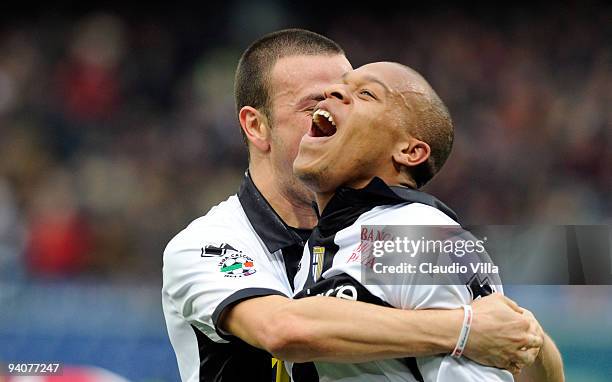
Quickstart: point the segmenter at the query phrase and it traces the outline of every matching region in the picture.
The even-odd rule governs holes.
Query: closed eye
[[[367,96],[373,99],[376,99],[376,96],[370,91],[366,89],[363,89],[359,91],[359,94]]]
[[[315,110],[316,110],[316,104],[317,103],[310,105],[303,108],[299,110],[299,112],[303,112],[307,115],[312,116]]]

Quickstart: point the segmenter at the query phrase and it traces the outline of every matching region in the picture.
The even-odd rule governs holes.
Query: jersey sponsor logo
[[[224,256],[219,263],[220,272],[225,274],[224,277],[229,277],[236,278],[248,276],[254,274],[256,271],[255,265],[253,259],[245,255],[240,252]]]
[[[360,234],[361,240],[364,241],[386,241],[391,239],[391,234],[383,231],[365,228],[362,228]]]
[[[318,246],[314,246],[312,252],[313,252],[312,261],[312,270],[313,280],[316,281],[320,278],[322,272],[324,261],[325,251],[325,247]]]
[[[369,250],[372,246],[368,243],[364,244],[360,244],[351,254],[346,261],[347,264],[352,263],[361,263],[362,266],[367,267],[373,269],[375,264],[377,263],[377,258],[371,254]]]
[[[357,301],[358,299],[358,293],[356,287],[352,285],[348,284],[344,284],[328,290],[324,292],[318,293],[317,296],[334,297],[348,300]],[[306,292],[309,294],[311,293],[310,289]]]
[[[226,243],[221,243],[219,246],[210,244],[205,246],[201,248],[201,257],[218,257],[235,253],[241,253],[241,251],[237,250],[230,245]]]
[[[346,262],[346,263],[355,262],[359,262],[361,257],[362,252],[367,252],[371,245],[372,247],[371,242],[365,241],[360,241],[358,245],[353,249],[349,258]]]

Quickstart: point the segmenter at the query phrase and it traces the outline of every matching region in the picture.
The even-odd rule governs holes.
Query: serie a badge
[[[254,274],[256,271],[255,265],[253,259],[248,256],[241,253],[236,253],[223,257],[219,264],[220,271],[226,277],[231,277],[235,278],[248,276]]]

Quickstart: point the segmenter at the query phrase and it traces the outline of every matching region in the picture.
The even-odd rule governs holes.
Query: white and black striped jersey
[[[265,295],[292,295],[292,282],[302,255],[304,243],[311,232],[291,229],[277,215],[260,193],[247,173],[238,193],[210,210],[206,215],[194,221],[170,241],[164,252],[162,303],[170,340],[175,351],[182,380],[191,382],[200,381],[214,382],[239,381],[283,382],[289,379],[282,362],[274,359],[265,351],[253,347],[217,328],[217,321],[226,308],[242,300]],[[302,366],[302,370],[295,373],[295,382],[316,380],[316,372],[311,364]]]
[[[360,258],[365,225],[391,226],[402,225],[435,226],[458,226],[456,215],[437,199],[425,193],[403,187],[389,187],[380,178],[374,178],[367,187],[358,190],[347,188],[339,188],[322,213],[319,222],[307,244],[295,282],[295,298],[319,295],[333,296],[404,309],[453,309],[472,302],[473,298],[489,294],[493,291],[504,293],[498,279],[491,283],[467,283],[463,285],[419,285],[411,282],[411,276],[407,274],[400,285],[372,284],[364,285],[360,282],[364,265]],[[464,357],[457,359],[447,355],[441,356],[386,360],[354,364],[315,363],[321,381],[429,381],[513,381],[512,375],[507,371],[478,364]]]

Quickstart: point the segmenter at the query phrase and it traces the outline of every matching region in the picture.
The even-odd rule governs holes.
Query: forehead
[[[373,81],[382,83],[387,89],[394,93],[421,93],[426,94],[428,86],[419,74],[409,69],[398,64],[385,62],[375,63],[365,65],[347,74],[346,81]]]
[[[344,55],[298,55],[280,58],[273,66],[270,77],[272,94],[272,98],[283,97],[297,97],[302,96],[308,93],[322,93],[324,88],[332,83],[338,82],[342,75],[348,71],[353,69]]]

